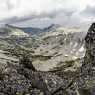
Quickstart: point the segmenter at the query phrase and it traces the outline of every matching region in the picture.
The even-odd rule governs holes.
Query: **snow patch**
[[[82,46],[79,50],[79,52],[83,52],[84,51],[84,47]]]

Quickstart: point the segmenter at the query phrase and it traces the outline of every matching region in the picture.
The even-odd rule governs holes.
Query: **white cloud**
[[[23,18],[27,16],[31,16],[31,20],[33,15],[38,18],[42,16],[43,18],[43,15],[46,15],[45,18],[48,18],[49,15],[53,16],[52,21],[55,21],[53,22],[64,24],[64,23],[69,24],[69,22],[72,26],[72,23],[75,24],[81,23],[86,20],[87,21],[89,21],[89,19],[84,19],[85,17],[80,14],[81,12],[81,11],[85,10],[85,9],[88,5],[91,6],[95,6],[95,4],[94,0],[0,0],[0,21],[1,21],[15,17],[19,18]]]

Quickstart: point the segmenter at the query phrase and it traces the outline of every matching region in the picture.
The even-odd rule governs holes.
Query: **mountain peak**
[[[95,39],[95,23],[92,23],[92,24],[88,30],[88,32],[85,38],[86,46],[89,47],[90,50],[92,46],[90,45],[94,45]]]
[[[51,24],[51,25],[43,29],[43,30],[48,32],[54,30],[60,26],[56,24]]]
[[[5,26],[1,28],[0,29],[0,38],[3,37],[1,38],[14,36],[17,37],[28,37],[29,36],[28,33],[26,33],[22,30],[20,28],[7,24],[5,24]]]
[[[92,31],[95,32],[95,23],[92,23],[92,24],[89,29],[88,31]]]
[[[5,24],[5,27],[13,27],[11,25],[7,24]]]
[[[8,28],[18,28],[18,29],[20,28],[9,24],[5,24],[5,26],[3,27]]]

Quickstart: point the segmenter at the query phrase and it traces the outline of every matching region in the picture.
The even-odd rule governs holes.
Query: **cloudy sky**
[[[88,24],[95,21],[95,0],[0,0],[0,25],[8,23],[9,24],[17,25],[26,27],[27,26],[40,27],[44,27],[51,24],[59,24],[63,26],[80,26]]]

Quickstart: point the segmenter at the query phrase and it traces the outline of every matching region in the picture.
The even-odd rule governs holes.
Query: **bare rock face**
[[[89,29],[86,37],[85,38],[86,52],[86,56],[85,56],[87,61],[90,63],[92,63],[94,61],[95,57],[95,23],[93,23]]]
[[[90,94],[86,94],[88,95],[95,95],[95,23],[92,23],[91,27],[90,27],[86,36],[85,39],[86,55],[85,53],[84,61],[82,67],[81,71],[82,70],[81,74],[82,74],[81,80],[84,81],[84,86],[83,86],[87,91],[88,89]],[[83,89],[82,88],[82,93],[83,93]],[[85,94],[81,94],[84,95],[85,95]]]
[[[86,47],[86,54],[85,53],[84,64],[83,64],[83,68],[84,68],[83,71],[85,72],[86,71],[87,72],[87,75],[90,75],[92,77],[92,76],[94,77],[95,76],[95,23],[93,23],[89,29],[86,37],[85,37],[85,47]],[[85,66],[86,66],[86,67]],[[85,67],[85,68],[84,67]],[[85,70],[86,69],[86,70]]]

